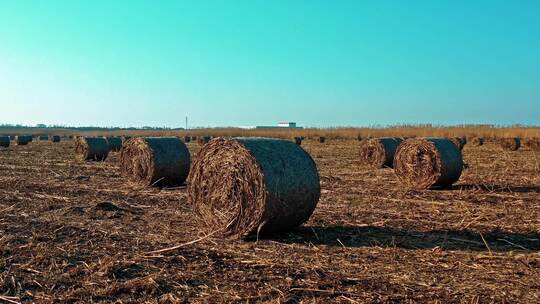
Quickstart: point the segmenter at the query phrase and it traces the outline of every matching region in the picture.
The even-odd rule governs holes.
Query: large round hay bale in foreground
[[[109,152],[119,152],[122,148],[122,138],[120,137],[106,137],[107,143],[109,148]]]
[[[374,138],[362,140],[360,144],[360,159],[362,163],[371,167],[374,168],[393,167],[394,157],[396,151],[398,147],[402,140],[401,138],[386,137],[382,138]]]
[[[177,186],[183,184],[186,180],[188,176],[190,168],[190,154],[186,145],[178,137],[147,137],[145,138],[132,138],[125,143],[120,155],[120,168],[123,175],[128,177],[132,181],[147,186]]]
[[[291,141],[266,138],[216,138],[202,148],[192,168],[188,184],[188,199],[209,231],[223,235],[244,238],[252,235],[286,231],[296,227],[307,221],[317,206],[320,195],[320,181],[316,165],[308,153]]]
[[[444,138],[415,138],[404,141],[398,148],[395,156],[394,165],[395,172],[399,181],[409,189],[420,190],[449,186],[459,180],[463,169],[463,159],[462,154],[454,143],[448,139]]]
[[[109,151],[109,146],[106,139],[102,137],[77,137],[75,141],[75,153],[77,158],[81,160],[92,161],[103,161],[107,158]]]
[[[33,138],[31,135],[18,135],[17,137],[16,135],[15,141],[17,145],[26,145],[31,142],[32,142]]]
[[[51,136],[51,140],[53,143],[57,143],[61,141],[61,137],[57,135],[53,135],[55,136]]]
[[[511,151],[516,151],[520,148],[521,144],[521,142],[520,138],[516,138],[518,137],[514,138],[505,138],[500,140],[500,146],[504,149],[502,150]]]
[[[6,148],[10,146],[10,137],[8,136],[0,136],[0,147],[4,147]]]
[[[485,141],[483,137],[473,137],[471,141],[471,145],[476,147],[481,146],[483,145]]]

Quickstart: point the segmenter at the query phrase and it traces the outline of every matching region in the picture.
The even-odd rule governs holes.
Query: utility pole
[[[188,118],[186,115],[185,120],[185,130],[188,130]]]

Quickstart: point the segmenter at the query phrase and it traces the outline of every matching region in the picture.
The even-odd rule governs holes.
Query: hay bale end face
[[[453,142],[448,139],[442,138],[413,138],[405,141],[399,146],[395,156],[394,165],[395,172],[399,181],[409,189],[420,190],[441,187],[447,187],[459,180],[463,169],[463,157],[457,146]]]
[[[521,146],[521,142],[520,138],[505,138],[500,141],[500,146],[501,146],[503,150],[510,151],[517,151]]]
[[[471,141],[471,145],[476,147],[481,146],[483,145],[485,141],[483,137],[473,137]]]
[[[55,136],[51,136],[51,140],[53,143],[57,143],[61,141],[61,137],[57,135],[53,135]]]
[[[122,148],[122,138],[118,137],[106,137],[107,143],[109,148],[109,152],[119,152]]]
[[[400,138],[387,137],[383,138],[375,138],[367,139],[363,140],[360,144],[360,159],[362,163],[369,166],[373,168],[393,167],[394,157],[396,150],[403,140]]]
[[[223,235],[241,238],[259,234],[287,231],[296,227],[307,221],[315,209],[320,196],[320,183],[318,171],[312,158],[300,147],[292,142],[285,140],[265,138],[216,138],[202,148],[192,168],[188,184],[188,198],[202,221],[210,232],[219,232]]]
[[[20,136],[16,136],[15,141],[17,145],[26,145],[31,142],[32,142],[33,138],[31,135],[18,135]]]
[[[109,151],[109,146],[106,139],[102,137],[77,137],[75,141],[75,153],[77,158],[81,160],[90,161],[103,161],[107,158]]]
[[[185,144],[178,137],[148,137],[144,138],[133,138],[126,142],[121,152],[120,161],[120,168],[123,175],[127,177],[132,181],[147,186],[177,186],[183,184],[186,180],[188,176],[190,168],[190,153]]]
[[[0,147],[4,147],[6,148],[10,146],[10,137],[8,136],[0,136]]]

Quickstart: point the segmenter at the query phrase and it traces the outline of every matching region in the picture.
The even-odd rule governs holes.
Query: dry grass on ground
[[[120,176],[118,154],[113,154],[103,163],[87,163],[74,160],[72,141],[56,144],[42,142],[0,150],[0,295],[13,301],[45,303],[59,302],[148,303],[214,302],[363,303],[399,302],[482,303],[501,302],[540,303],[540,154],[526,149],[515,152],[504,152],[492,142],[480,147],[465,146],[464,155],[468,168],[453,189],[405,194],[390,169],[373,170],[359,166],[357,140],[330,140],[324,144],[308,139],[302,145],[314,158],[321,174],[322,196],[317,209],[307,224],[293,232],[255,241],[230,241],[212,237],[163,254],[147,254],[151,251],[202,238],[191,207],[187,205],[185,187],[163,190],[142,188],[128,183]],[[188,146],[195,157],[199,147],[195,142]]]

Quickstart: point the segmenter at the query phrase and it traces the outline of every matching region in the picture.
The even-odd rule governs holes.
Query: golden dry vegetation
[[[0,150],[0,295],[5,301],[47,303],[225,303],[283,302],[288,303],[403,303],[418,302],[443,303],[540,303],[540,154],[527,148],[512,152],[503,151],[491,141],[480,147],[465,146],[463,154],[467,167],[458,183],[450,189],[407,193],[397,182],[392,169],[375,170],[359,165],[357,140],[330,139],[324,145],[315,140],[306,140],[302,145],[315,159],[321,178],[322,195],[316,211],[305,225],[291,232],[253,241],[231,240],[204,236],[192,208],[188,203],[185,187],[169,189],[145,188],[130,183],[119,173],[119,156],[115,152],[104,162],[81,162],[74,157],[72,140],[58,143],[40,142]],[[156,254],[149,252],[184,243],[179,249]],[[200,148],[197,143],[188,143],[191,154],[195,159]],[[334,131],[352,138],[359,129]],[[304,130],[304,135],[317,134],[315,130]]]

